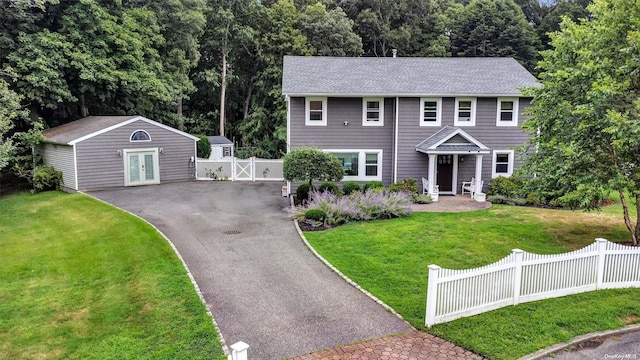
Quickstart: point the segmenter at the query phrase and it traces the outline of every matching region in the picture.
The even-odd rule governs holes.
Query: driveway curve
[[[410,326],[390,313],[332,272],[309,251],[300,239],[290,219],[283,209],[288,205],[288,199],[281,196],[279,183],[197,182],[188,182],[89,192],[90,195],[140,216],[155,225],[174,243],[193,275],[228,344],[243,341],[250,345],[249,359],[281,359],[332,347],[410,330]]]

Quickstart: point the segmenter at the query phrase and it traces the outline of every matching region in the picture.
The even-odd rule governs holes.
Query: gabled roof
[[[416,146],[416,151],[429,154],[448,153],[488,153],[490,149],[470,135],[460,128],[451,126],[446,126]],[[465,143],[453,143],[448,141],[457,136],[459,136],[465,140]]]
[[[43,134],[45,138],[45,142],[60,144],[73,145],[77,143],[136,121],[142,121],[162,128],[197,141],[199,139],[194,136],[176,129],[141,116],[89,116],[60,126],[44,130]]]
[[[234,143],[224,136],[209,136],[207,137],[211,145],[234,145],[232,144]]]
[[[391,96],[521,96],[520,87],[539,87],[536,78],[513,58],[425,58],[407,57],[389,58],[361,57],[357,58],[347,57],[324,57],[284,56],[282,91],[284,95],[294,96],[359,96],[368,95]]]

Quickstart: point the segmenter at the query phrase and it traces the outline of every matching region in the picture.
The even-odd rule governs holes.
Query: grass
[[[49,192],[35,195],[19,194],[0,199],[0,325],[0,358],[29,359],[225,359],[213,325],[191,283],[182,264],[164,239],[149,225],[134,217],[83,195]]]
[[[596,237],[603,237],[612,241],[625,242],[630,239],[620,216],[601,212],[577,212],[497,205],[486,211],[463,213],[415,213],[408,217],[396,219],[356,223],[320,232],[308,232],[304,235],[324,257],[359,284],[395,309],[416,328],[424,329],[425,305],[429,263],[447,268],[460,269],[483,266],[506,257],[515,248],[542,254],[560,253],[577,249],[592,243]],[[488,357],[496,359],[514,359],[554,344],[590,332],[621,327],[626,324],[639,322],[640,304],[640,288],[594,292],[509,307],[435,326],[427,331]]]

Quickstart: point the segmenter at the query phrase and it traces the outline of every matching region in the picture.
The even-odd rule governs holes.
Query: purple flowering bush
[[[296,219],[301,220],[305,218],[305,213],[311,209],[317,209],[326,214],[325,219],[325,223],[329,225],[337,225],[354,221],[391,218],[410,215],[411,211],[412,198],[407,194],[402,192],[374,191],[366,191],[365,193],[355,192],[348,196],[338,196],[329,192],[313,192],[311,202],[305,207],[297,207],[292,210],[292,214]]]

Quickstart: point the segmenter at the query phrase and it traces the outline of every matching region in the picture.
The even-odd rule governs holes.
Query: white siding
[[[73,146],[43,143],[40,148],[40,153],[43,159],[44,164],[51,166],[57,170],[62,172],[63,176],[63,187],[74,190],[78,190],[76,183],[74,161]]]

